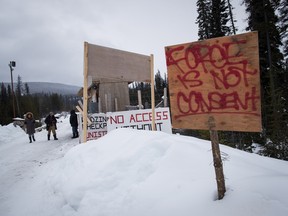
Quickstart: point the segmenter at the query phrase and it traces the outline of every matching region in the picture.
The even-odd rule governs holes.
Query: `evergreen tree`
[[[162,97],[164,94],[164,80],[161,75],[160,71],[158,69],[158,71],[155,75],[155,101],[156,105],[162,101]]]
[[[198,15],[196,23],[198,24],[198,34],[199,40],[204,40],[210,38],[211,30],[210,22],[211,14],[211,0],[197,0],[196,6],[197,4],[197,9]]]
[[[231,28],[234,35],[236,34],[237,28],[235,26],[235,22],[236,22],[238,21],[234,20],[233,11],[234,7],[231,5],[230,0],[227,0],[229,12],[229,20],[231,23]]]
[[[16,91],[15,92],[16,96],[20,97],[22,95],[23,91],[23,86],[22,79],[20,75],[19,74],[17,78]]]
[[[212,0],[211,11],[210,24],[211,22],[211,34],[210,36],[211,38],[224,36],[226,35],[230,35],[231,33],[231,29],[227,24],[229,20],[229,9],[226,0]]]
[[[25,94],[29,95],[30,94],[30,90],[28,85],[29,84],[25,83],[25,88],[24,86],[25,90]]]
[[[288,64],[288,60],[287,62],[288,56],[288,1],[286,0],[282,0],[282,1],[279,8],[280,17],[279,17],[281,33],[281,37],[283,42],[284,55],[286,59],[286,63]]]
[[[19,117],[23,117],[24,114],[22,109],[23,105],[23,98],[22,98],[24,91],[22,79],[20,75],[18,75],[17,79],[15,95],[15,99],[17,108],[17,112]]]
[[[197,10],[198,14],[196,22],[198,25],[198,34],[199,40],[201,40],[228,35],[235,34],[237,30],[235,26],[235,21],[233,17],[233,9],[234,9],[229,0],[198,0],[196,6],[197,4]]]
[[[1,112],[0,119],[0,125],[6,124],[10,121],[7,119],[10,115],[9,114],[9,108],[10,110],[9,104],[9,100],[7,91],[5,86],[3,82],[1,85],[1,90],[0,94],[1,92],[0,99],[0,114]]]
[[[287,100],[282,100],[286,97],[283,93],[283,73],[284,71],[282,65],[283,56],[280,51],[281,41],[280,32],[277,25],[278,21],[278,18],[276,14],[276,10],[279,5],[279,1],[273,1],[265,0],[261,1],[253,0],[244,0],[246,7],[246,11],[248,14],[248,25],[247,30],[258,31],[259,38],[260,72],[262,92],[262,115],[264,131],[262,135],[266,140],[266,155],[273,157],[279,158],[279,149],[282,149],[286,142],[287,132],[286,128],[287,122],[287,118],[284,107]]]
[[[8,99],[8,94],[5,86],[3,82],[1,84],[1,100],[0,98],[1,102],[1,106],[2,106],[6,105],[4,104],[7,103]]]

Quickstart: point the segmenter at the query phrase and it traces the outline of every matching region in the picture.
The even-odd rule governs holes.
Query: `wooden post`
[[[108,95],[106,94],[104,95],[105,101],[105,111],[107,114],[108,110]]]
[[[76,108],[81,114],[83,117],[83,112],[82,108],[77,105]],[[87,125],[91,125],[92,123],[88,117],[87,118]]]
[[[164,107],[168,107],[167,100],[167,89],[165,86],[164,91]]]
[[[113,99],[115,100],[115,110],[117,113],[118,109],[118,102],[117,98]]]
[[[139,109],[142,109],[142,101],[141,90],[139,90],[137,91],[138,95],[138,105]]]
[[[154,81],[155,83],[154,78],[154,56],[152,53],[150,56],[150,62],[151,78],[151,101],[152,117],[152,130],[154,131],[156,130],[155,125],[155,94]]]
[[[98,112],[101,113],[102,111],[101,105],[102,106],[101,102],[101,98],[99,96],[98,101]]]
[[[218,133],[215,129],[215,122],[213,117],[209,117],[208,124],[209,124],[210,132],[210,136],[212,148],[213,162],[215,170],[217,186],[218,194],[218,199],[220,200],[223,198],[226,191],[224,175],[223,170],[222,162],[219,144]]]
[[[84,78],[83,95],[83,141],[84,143],[87,142],[87,123],[88,101],[88,42],[84,42]]]

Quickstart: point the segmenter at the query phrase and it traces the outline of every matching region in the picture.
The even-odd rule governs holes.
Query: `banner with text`
[[[107,119],[106,114],[102,113],[95,113],[93,114],[89,114],[88,117],[91,122],[92,123],[87,126],[87,141],[90,140],[94,140],[99,138],[107,134]],[[82,136],[83,125],[83,123],[81,127],[79,127],[79,134]],[[79,117],[82,119],[82,115],[78,115],[78,119]],[[80,137],[81,143],[83,139]],[[83,122],[82,120],[79,122]]]
[[[143,109],[141,110],[126,111],[116,112],[111,112],[106,114],[107,116],[107,128],[108,132],[115,129],[120,128],[131,128],[141,130],[152,130],[152,110],[150,109]],[[162,131],[167,133],[172,134],[172,132],[170,116],[169,108],[159,108],[155,109],[155,127],[157,131]]]
[[[165,47],[166,60],[168,71],[168,77],[173,128],[208,129],[235,131],[246,131],[257,132],[261,131],[261,104],[260,81],[258,39],[258,32],[251,32],[232,36],[214,38],[196,42]]]

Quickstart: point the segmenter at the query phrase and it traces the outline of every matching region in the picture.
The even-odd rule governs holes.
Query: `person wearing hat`
[[[57,121],[53,113],[54,112],[50,112],[48,116],[47,116],[45,120],[46,126],[47,132],[48,130],[48,134],[47,137],[49,141],[50,139],[50,135],[52,131],[54,139],[54,140],[58,140],[58,138],[56,136],[57,125]]]
[[[33,113],[29,112],[27,113],[26,113],[25,117],[24,124],[26,127],[26,132],[28,135],[30,142],[31,144],[32,142],[32,138],[34,142],[35,140],[34,134],[35,132],[35,120],[33,116]]]
[[[76,138],[79,137],[78,130],[78,124],[77,115],[75,111],[76,110],[71,110],[70,113],[70,124],[72,128],[72,134],[73,134],[72,138]]]

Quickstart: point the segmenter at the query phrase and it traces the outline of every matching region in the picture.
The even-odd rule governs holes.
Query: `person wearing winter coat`
[[[73,134],[72,138],[76,138],[79,137],[78,130],[78,126],[77,113],[76,115],[75,110],[71,110],[70,115],[70,124],[72,128],[72,134]]]
[[[47,116],[45,120],[46,128],[48,132],[47,138],[48,138],[49,141],[50,139],[50,135],[52,131],[54,139],[54,140],[58,140],[57,136],[56,135],[57,125],[57,121],[53,113],[54,112],[50,112],[48,116]]]
[[[32,142],[32,138],[34,142],[35,140],[34,134],[35,132],[35,120],[32,113],[30,112],[28,112],[25,116],[24,124],[26,127],[26,132],[28,135],[30,142],[31,144]]]

